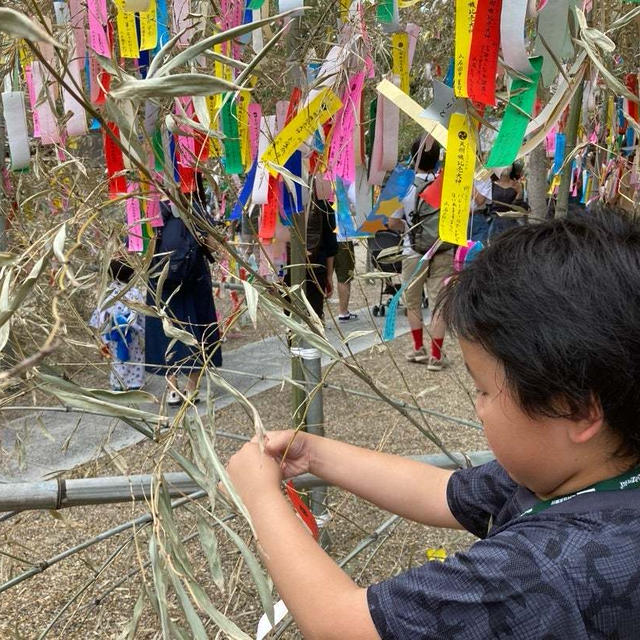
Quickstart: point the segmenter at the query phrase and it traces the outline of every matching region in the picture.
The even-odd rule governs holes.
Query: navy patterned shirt
[[[519,516],[538,501],[530,491],[514,483],[496,461],[475,468],[458,471],[451,476],[447,491],[448,504],[456,519],[468,530],[481,539],[468,550],[448,558],[444,563],[432,562],[370,587],[367,593],[370,614],[382,639],[486,640],[496,638],[521,640],[640,639],[640,490],[587,493],[533,515]]]

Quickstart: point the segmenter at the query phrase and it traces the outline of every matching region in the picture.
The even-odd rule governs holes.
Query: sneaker
[[[166,400],[167,398],[167,405],[171,407],[176,407],[181,405],[183,400],[182,397],[178,391],[174,389],[172,389],[167,392]]]
[[[417,350],[413,350],[407,353],[406,356],[407,361],[411,362],[420,363],[425,363],[429,361],[430,357],[427,352],[424,346]]]
[[[446,366],[447,362],[444,356],[439,359],[434,358],[433,356],[429,356],[427,366],[427,370],[432,371],[440,371]]]
[[[348,314],[340,315],[338,317],[339,321],[344,322],[357,319],[358,315],[354,313],[350,312],[346,313]]]

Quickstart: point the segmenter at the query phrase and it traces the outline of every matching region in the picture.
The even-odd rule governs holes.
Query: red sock
[[[424,345],[423,340],[423,331],[421,327],[417,329],[412,329],[411,332],[413,340],[414,346],[414,350],[417,351],[421,349]]]
[[[431,355],[435,360],[440,360],[442,356],[442,347],[444,338],[432,338],[431,343]]]

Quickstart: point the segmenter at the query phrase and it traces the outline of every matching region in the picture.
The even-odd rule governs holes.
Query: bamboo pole
[[[0,484],[0,512],[7,511],[13,512],[29,510],[50,509],[59,509],[78,506],[119,503],[150,499],[152,486],[156,478],[151,475],[133,475],[64,480],[60,479],[40,482]],[[184,472],[173,472],[162,475],[170,497],[182,496],[199,492],[201,488]],[[456,464],[445,453],[409,457],[413,459],[442,468],[456,468]],[[467,455],[460,453],[452,454],[459,466],[464,466],[468,458],[475,465],[485,463],[494,457],[490,451],[479,451]],[[294,479],[294,484],[297,489],[305,490],[328,486],[326,482],[310,474],[305,474]]]

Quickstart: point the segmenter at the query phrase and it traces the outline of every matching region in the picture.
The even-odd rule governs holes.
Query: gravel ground
[[[46,637],[71,639],[118,638],[130,620],[143,581],[149,580],[149,571],[137,572],[106,595],[116,582],[147,560],[147,529],[141,529],[133,539],[130,532],[114,536],[16,586],[0,596],[0,638],[37,638],[72,599]],[[4,581],[70,547],[147,511],[144,504],[77,508],[59,512],[29,512],[0,524],[0,581]],[[402,354],[411,346],[406,336],[386,347],[359,354],[356,358],[365,371],[392,397],[408,400],[413,392],[424,407],[469,420],[475,419],[469,393],[470,383],[453,340],[446,342],[452,365],[440,373],[427,372],[426,367],[405,362]],[[352,443],[404,455],[438,452],[438,448],[395,410],[378,401],[331,389],[324,391],[326,434]],[[375,543],[346,567],[359,584],[366,585],[425,562],[427,549],[444,547],[449,554],[469,545],[472,539],[468,534],[428,528],[404,522],[394,528],[391,536]],[[252,637],[260,611],[256,592],[248,573],[239,561],[237,549],[220,535],[220,550],[227,581],[224,595],[209,580],[206,560],[197,540],[187,543],[188,554],[212,600]],[[327,530],[331,540],[331,555],[340,559],[388,518],[388,514],[332,488],[327,499],[332,518]],[[164,457],[165,446],[143,443],[121,452],[112,460],[102,459],[73,471],[73,477],[151,472],[161,464],[164,471],[175,468]],[[419,414],[415,414],[424,426],[438,435],[450,450],[469,451],[488,448],[481,431],[438,419],[423,421]],[[268,429],[289,427],[290,390],[286,385],[251,398]],[[251,436],[253,426],[240,406],[233,405],[216,413],[216,429]],[[135,638],[158,638],[159,624],[148,603],[142,614]],[[328,373],[328,383],[371,393],[344,368],[336,367]],[[186,536],[194,532],[195,514],[201,507],[192,506],[175,511],[181,534]],[[218,436],[216,446],[221,459],[226,460],[240,444]],[[232,526],[249,542],[249,530],[238,522]],[[185,444],[185,433],[176,431],[172,436],[178,445]],[[301,637],[292,625],[283,637]],[[206,627],[210,638],[217,637],[214,629]],[[173,609],[177,621],[181,619],[180,611]],[[116,557],[103,568],[113,553]]]

